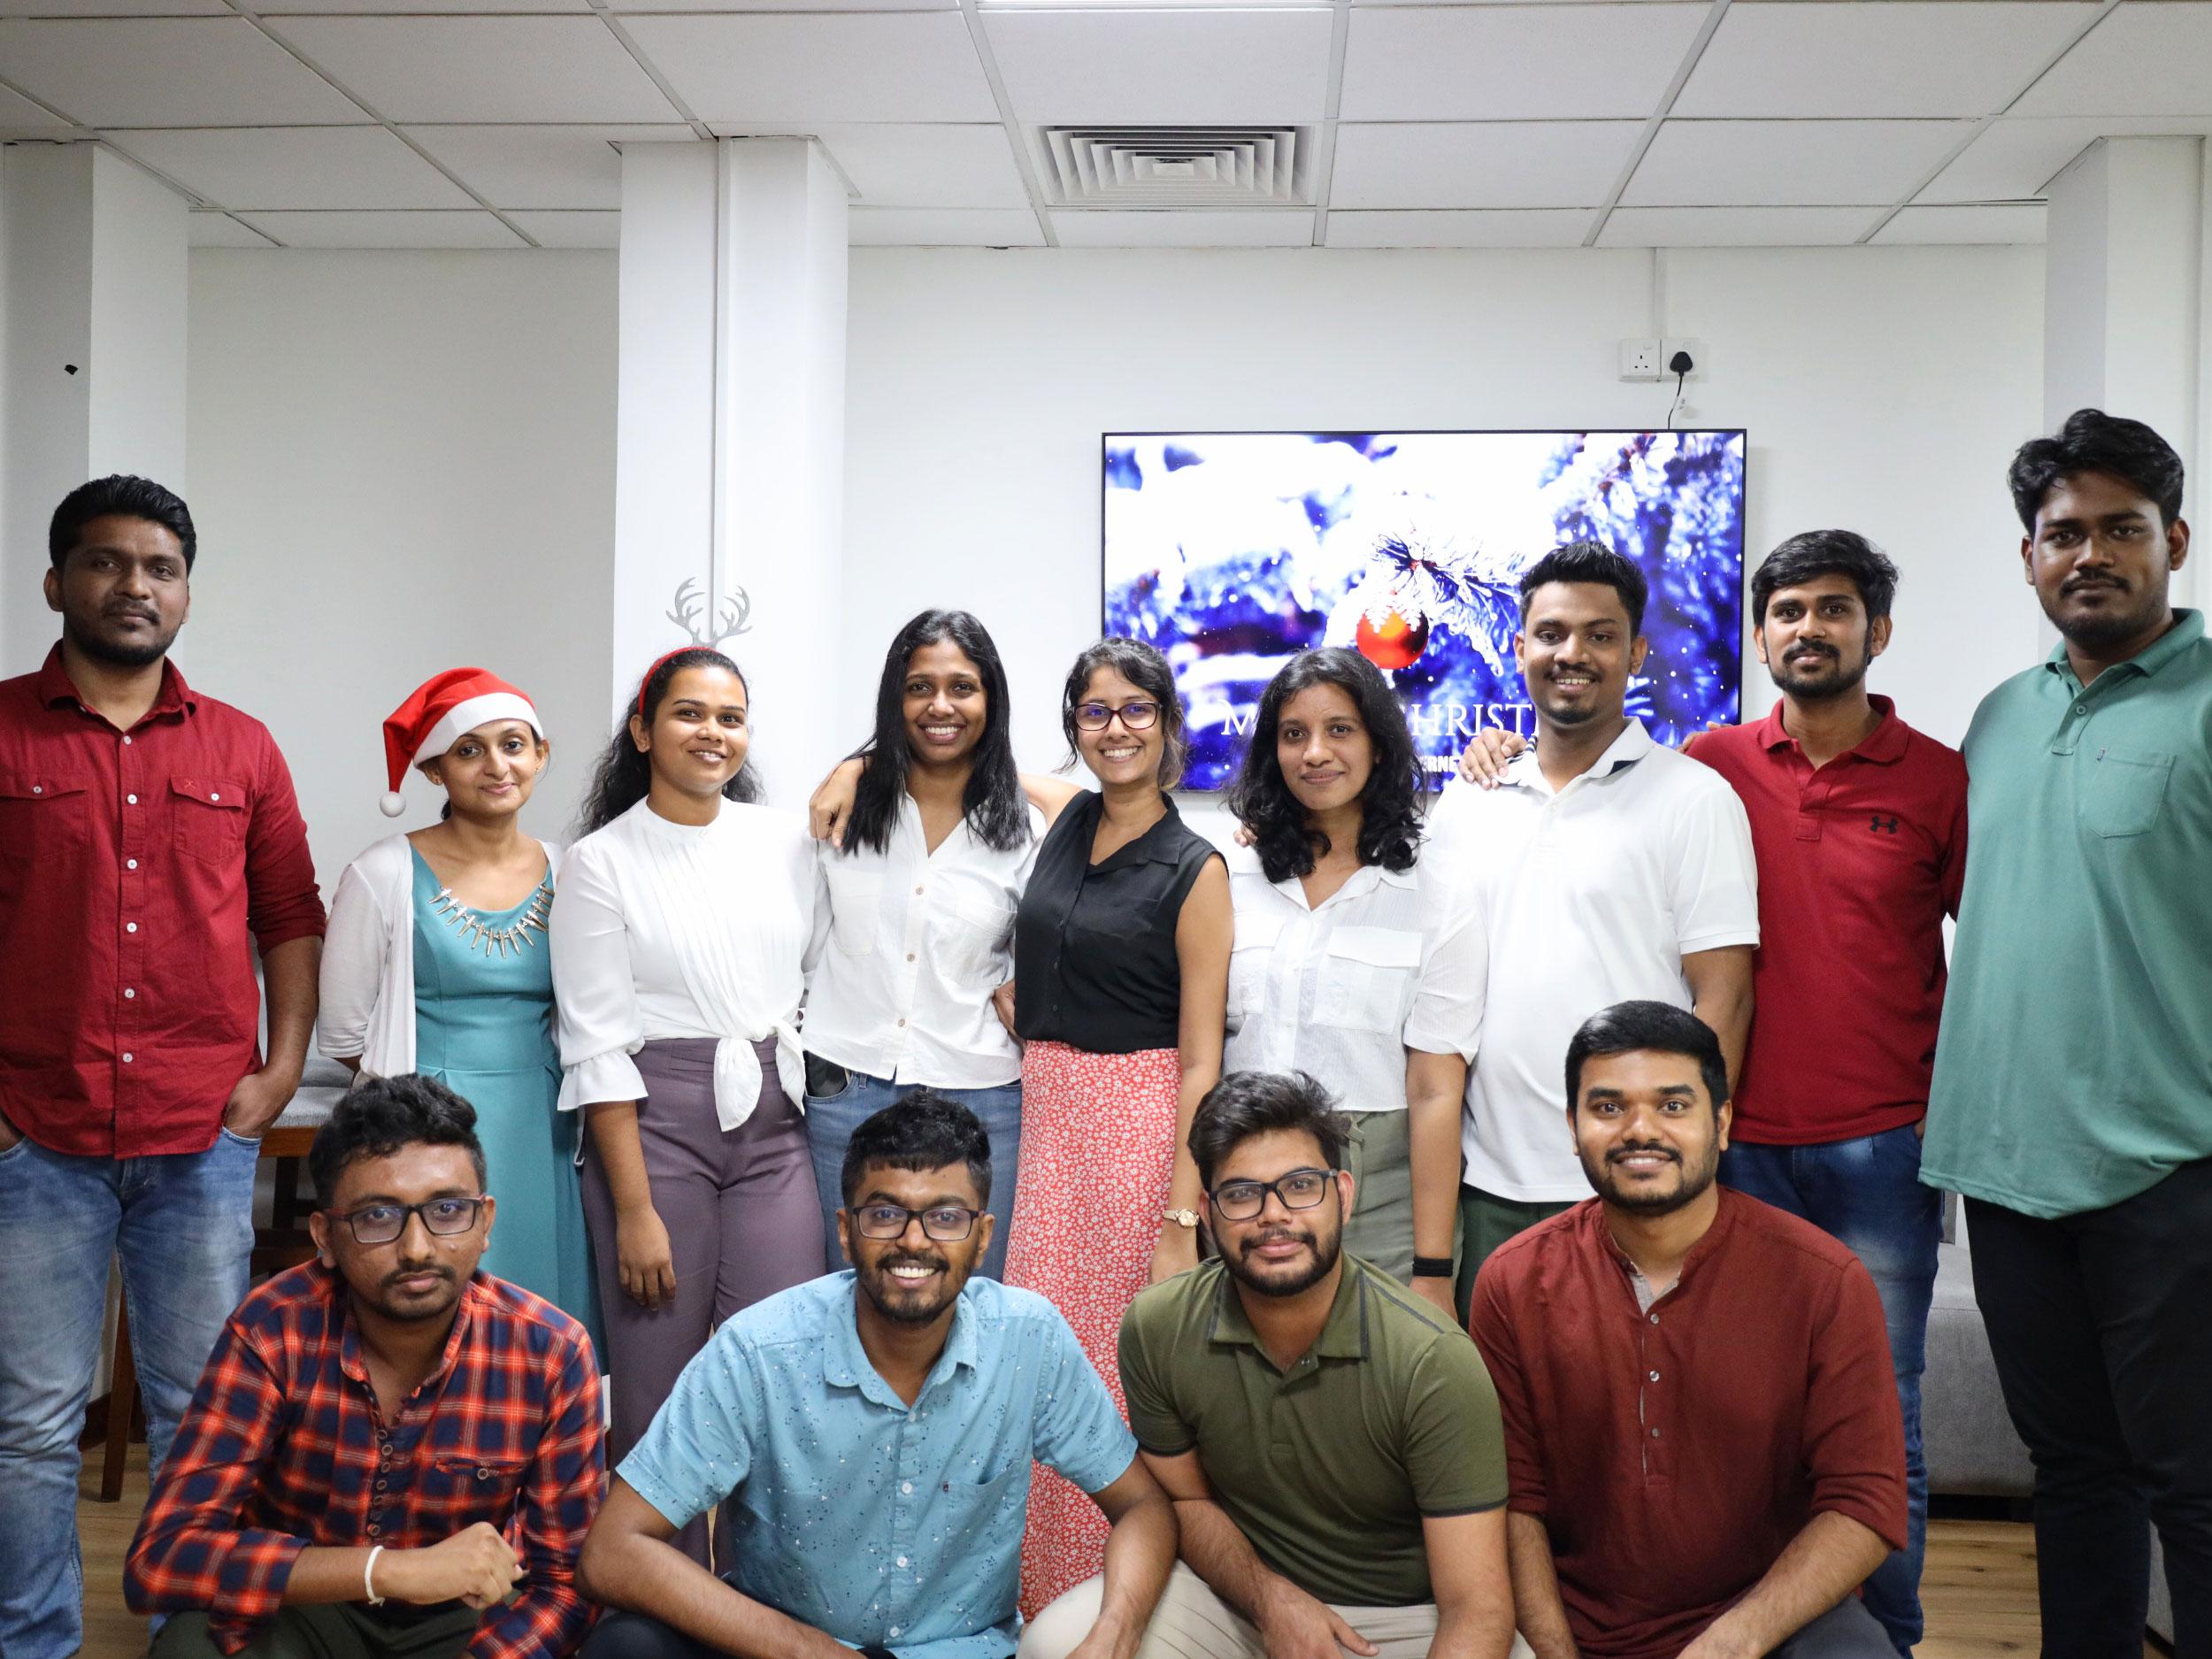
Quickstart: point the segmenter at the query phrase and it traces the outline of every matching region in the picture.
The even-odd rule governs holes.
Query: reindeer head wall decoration
[[[687,578],[675,592],[673,608],[665,614],[668,619],[684,630],[695,647],[717,649],[725,641],[749,631],[750,599],[746,590],[740,587],[720,607],[715,608],[710,633],[701,630],[709,621],[709,597],[695,578]]]

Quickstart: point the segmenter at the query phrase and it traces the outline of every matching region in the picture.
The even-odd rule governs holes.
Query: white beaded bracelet
[[[374,1591],[373,1582],[373,1569],[379,1556],[383,1553],[384,1546],[379,1545],[372,1548],[364,1568],[364,1583],[366,1600],[370,1606],[380,1607],[385,1604],[385,1599]]]

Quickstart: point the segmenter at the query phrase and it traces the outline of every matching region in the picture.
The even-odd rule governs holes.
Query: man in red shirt
[[[1763,720],[1697,733],[1684,750],[1727,779],[1745,806],[1758,864],[1761,944],[1753,968],[1756,1016],[1735,1094],[1731,1143],[1719,1165],[1721,1182],[1813,1222],[1856,1252],[1880,1292],[1905,1427],[1910,1513],[1908,1545],[1870,1578],[1865,1597],[1901,1654],[1909,1654],[1924,1628],[1918,1594],[1927,1505],[1920,1389],[1940,1231],[1940,1194],[1919,1182],[1920,1146],[1946,982],[1942,920],[1956,912],[1965,872],[1967,772],[1958,752],[1907,726],[1888,699],[1867,694],[1865,673],[1890,641],[1897,571],[1887,557],[1855,532],[1822,529],[1783,541],[1750,580],[1755,644],[1781,696]]]
[[[188,687],[166,654],[188,613],[196,534],[186,503],[151,480],[112,476],[73,491],[52,517],[45,599],[62,618],[62,638],[38,672],[0,682],[0,1651],[12,1659],[65,1659],[80,1647],[82,1589],[75,1520],[79,1433],[98,1354],[110,1261],[119,1255],[153,1464],[158,1468],[215,1337],[247,1286],[257,1141],[296,1088],[312,1027],[324,913],[288,772],[265,727]],[[261,1053],[256,949],[268,994],[268,1053]]]
[[[1715,1184],[1731,1121],[1720,1042],[1695,1016],[1665,1003],[1631,1001],[1594,1015],[1573,1036],[1565,1061],[1568,1130],[1595,1197],[1520,1234],[1491,1255],[1477,1279],[1471,1327],[1499,1394],[1509,1472],[1508,1542],[1520,1631],[1540,1659],[1890,1659],[1892,1640],[1853,1592],[1907,1536],[1902,1424],[1874,1283],[1851,1251],[1813,1225]]]

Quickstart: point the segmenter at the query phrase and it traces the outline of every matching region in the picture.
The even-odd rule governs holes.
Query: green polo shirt
[[[2083,687],[2068,665],[2062,643],[2048,661],[2001,684],[1979,706],[1962,748],[1970,772],[1968,866],[1931,1090],[1921,1176],[1928,1182],[2046,1219],[2106,1207],[2145,1191],[2177,1167],[2212,1156],[2212,649],[2200,612],[2177,610],[2176,626],[2147,649]]]
[[[1195,1450],[1213,1493],[1266,1566],[1327,1603],[1406,1606],[1433,1600],[1421,1521],[1501,1507],[1508,1491],[1499,1405],[1478,1350],[1462,1330],[1379,1269],[1347,1254],[1337,1297],[1314,1348],[1286,1370],[1278,1370],[1254,1333],[1232,1280],[1217,1260],[1140,1293],[1120,1328],[1119,1359],[1130,1422],[1141,1447],[1160,1456]]]

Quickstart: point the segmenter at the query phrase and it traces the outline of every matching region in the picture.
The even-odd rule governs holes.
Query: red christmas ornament
[[[1409,667],[1420,657],[1429,636],[1430,627],[1426,618],[1409,618],[1394,607],[1379,626],[1363,614],[1356,629],[1356,645],[1360,653],[1380,668],[1394,670]]]

